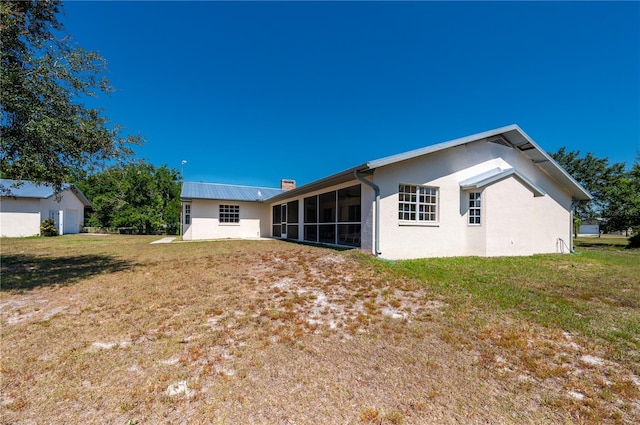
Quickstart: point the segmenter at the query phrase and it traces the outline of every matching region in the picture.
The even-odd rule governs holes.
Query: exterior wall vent
[[[486,140],[489,142],[499,144],[508,147],[513,147],[513,145],[502,135],[496,135]]]

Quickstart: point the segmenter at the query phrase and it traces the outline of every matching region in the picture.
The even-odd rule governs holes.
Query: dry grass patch
[[[4,422],[37,422],[142,423],[363,423],[390,424],[457,423],[564,423],[577,420],[587,422],[621,422],[638,419],[637,387],[624,363],[612,360],[604,348],[575,332],[563,332],[515,317],[487,315],[483,306],[467,296],[459,298],[397,266],[377,261],[357,252],[343,252],[275,241],[236,241],[148,245],[155,238],[119,236],[84,236],[2,241],[2,289],[0,303],[2,330],[2,417]],[[109,259],[74,271],[75,257]],[[56,264],[56,273],[41,272],[47,264]],[[19,263],[27,251],[29,266]]]

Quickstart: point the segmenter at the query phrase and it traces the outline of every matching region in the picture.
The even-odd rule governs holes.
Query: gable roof
[[[276,201],[310,191],[352,180],[356,171],[364,174],[371,173],[377,168],[397,163],[451,148],[478,141],[493,141],[518,150],[542,170],[567,189],[575,200],[592,200],[590,193],[584,188],[541,148],[518,126],[514,124],[503,127],[437,144],[374,160],[299,187],[284,194],[278,195],[268,201]]]
[[[240,201],[261,202],[287,191],[280,189],[249,186],[233,185],[206,183],[184,182],[182,186],[181,197],[182,201],[193,199],[228,200],[229,201]]]
[[[40,185],[30,181],[22,181],[7,179],[0,179],[0,196],[22,198],[45,199],[50,198],[63,191],[68,190],[74,193],[81,202],[87,207],[91,207],[91,203],[75,185],[67,183],[63,183],[60,192],[56,192],[55,188],[52,185],[44,183]],[[17,188],[13,186],[17,184]]]

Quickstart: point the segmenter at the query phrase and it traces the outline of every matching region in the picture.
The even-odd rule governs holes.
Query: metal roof
[[[495,168],[495,169],[488,171],[464,180],[464,181],[459,182],[460,186],[463,190],[477,189],[481,188],[508,177],[513,176],[520,180],[534,192],[534,196],[543,196],[547,193],[514,169],[512,168],[507,169]]]
[[[541,148],[518,126],[514,124],[484,132],[406,152],[370,161],[360,165],[299,187],[284,194],[279,195],[268,201],[272,202],[281,200],[350,180],[354,178],[354,170],[366,175],[371,173],[377,168],[422,156],[469,143],[483,141],[493,141],[518,150],[542,170],[568,190],[575,200],[592,200],[590,193],[584,188]],[[518,177],[524,181],[528,181],[518,172]]]
[[[221,184],[188,182],[184,182],[182,186],[181,197],[182,201],[193,199],[209,199],[216,200],[239,201],[261,202],[285,192],[285,190],[273,188]]]
[[[518,126],[514,124],[511,125],[449,141],[372,161],[367,163],[368,167],[372,169],[450,148],[478,141],[495,141],[506,146],[517,149],[545,172],[565,187],[576,200],[592,200],[590,193],[585,189],[542,149]]]
[[[354,180],[355,179],[354,172],[361,170],[366,170],[366,164],[362,164],[362,165],[334,174],[293,189],[281,193],[268,200],[270,202],[275,202],[297,196],[305,193]],[[366,175],[371,173],[362,173]]]
[[[53,186],[45,183],[39,184],[29,181],[20,181],[8,179],[0,179],[0,194],[7,197],[45,199],[49,198],[63,191],[68,190],[72,191],[85,206],[91,207],[91,203],[75,185],[67,183],[63,183],[60,192],[56,192]]]

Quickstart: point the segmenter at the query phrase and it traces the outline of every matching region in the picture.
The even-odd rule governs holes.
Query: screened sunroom
[[[361,247],[361,184],[325,192],[280,204],[272,206],[272,228],[274,237],[335,245]]]

